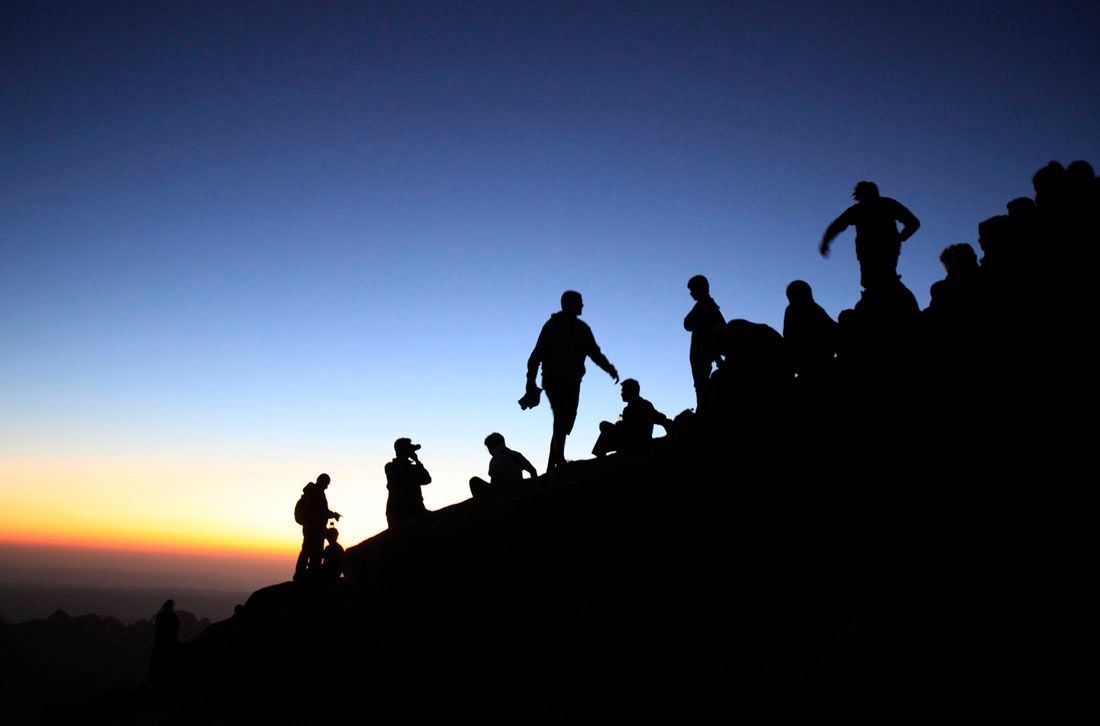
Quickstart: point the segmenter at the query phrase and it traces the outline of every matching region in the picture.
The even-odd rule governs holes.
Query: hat
[[[397,439],[394,443],[394,449],[396,453],[410,452],[414,452],[420,449],[421,445],[412,443],[411,438],[403,437]]]

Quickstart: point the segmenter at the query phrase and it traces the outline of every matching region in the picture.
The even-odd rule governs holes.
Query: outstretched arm
[[[589,338],[587,355],[598,366],[610,375],[617,384],[620,380],[616,369],[601,351],[589,328],[588,333]]]
[[[597,365],[611,376],[616,384],[619,382],[619,376],[615,367],[602,353],[597,346],[594,351],[590,351],[589,356],[592,360]]]
[[[532,478],[537,478],[538,474],[536,469],[525,456],[516,452],[519,456],[521,461],[521,468],[526,471],[530,474]]]
[[[845,212],[832,222],[826,229],[819,247],[819,251],[823,257],[828,257],[829,249],[832,242],[836,237],[850,226],[847,213]]]

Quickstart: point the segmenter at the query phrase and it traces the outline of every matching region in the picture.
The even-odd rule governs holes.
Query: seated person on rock
[[[788,360],[795,373],[801,376],[811,375],[828,367],[833,360],[836,347],[836,323],[821,306],[814,301],[811,286],[803,280],[794,280],[788,286],[786,292],[789,304],[785,310],[783,332],[783,344],[786,349]]]
[[[485,438],[484,443],[491,457],[489,468],[489,483],[479,477],[472,477],[469,482],[472,496],[478,500],[518,491],[523,480],[523,473],[528,472],[533,479],[538,476],[537,470],[524,455],[507,447],[503,436],[495,431]]]
[[[667,416],[656,410],[652,403],[640,396],[640,384],[634,379],[625,379],[621,385],[621,396],[626,405],[618,422],[614,423],[603,421],[600,425],[601,433],[592,451],[595,456],[602,457],[611,452],[625,452],[641,448],[652,439],[654,426],[659,423],[667,432],[671,430],[673,423]]]

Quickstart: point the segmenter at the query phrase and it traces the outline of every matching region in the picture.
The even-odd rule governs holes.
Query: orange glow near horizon
[[[163,451],[116,452],[60,456],[43,453],[0,458],[0,542],[38,546],[58,546],[205,555],[296,556],[301,544],[301,528],[293,520],[293,507],[308,476],[318,468],[293,456],[267,451],[238,451],[231,457],[210,451],[169,454]],[[338,525],[344,547],[352,546],[386,528],[384,509],[387,494],[382,469],[386,461],[305,453],[301,459],[326,459],[334,481],[328,492],[331,507],[345,515]],[[424,490],[429,509],[467,498],[466,472],[485,463],[481,459],[433,466],[434,484]]]
[[[344,454],[238,449],[230,453],[218,448],[171,451],[139,447],[132,450],[63,453],[52,451],[25,452],[0,458],[0,541],[44,547],[55,546],[153,552],[295,558],[301,545],[301,531],[292,514],[302,487],[320,468],[311,462],[325,460],[333,481],[328,493],[330,507],[341,512],[340,541],[346,549],[386,528],[384,459],[378,455],[368,458],[355,451]],[[465,482],[470,471],[485,470],[481,452],[472,452],[465,458],[440,451],[439,460],[432,462],[433,484],[424,490],[428,508],[439,508],[470,496]]]
[[[0,545],[52,548],[71,548],[108,551],[122,553],[132,552],[137,553],[240,557],[252,557],[266,559],[286,559],[289,553],[297,553],[300,542],[228,541],[222,536],[205,538],[198,536],[187,538],[171,535],[160,539],[114,532],[101,535],[97,537],[92,534],[60,537],[54,531],[12,531],[6,529],[0,539]]]
[[[0,461],[0,489],[4,493],[0,516],[0,540],[29,545],[68,546],[182,553],[272,555],[296,552],[300,544],[300,531],[290,516],[299,485],[290,483],[284,487],[262,487],[249,481],[263,481],[255,472],[204,462],[172,460],[120,459],[41,460]]]

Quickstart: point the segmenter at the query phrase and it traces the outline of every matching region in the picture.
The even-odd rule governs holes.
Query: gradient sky
[[[825,226],[848,205],[854,182],[868,178],[913,210],[924,226],[904,247],[899,270],[923,306],[945,245],[976,240],[976,224],[1030,190],[1031,173],[1050,159],[1100,161],[1100,3],[908,3],[512,3],[49,2],[3,3],[0,27],[0,540],[140,548],[286,552],[289,570],[301,536],[291,512],[302,486],[323,470],[331,474],[330,505],[345,514],[342,539],[347,546],[384,528],[385,465],[397,436],[413,436],[436,481],[424,491],[430,509],[467,498],[467,479],[488,466],[481,439],[495,429],[543,469],[550,432],[549,407],[521,412],[526,357],[564,288],[583,292],[587,319],[605,353],[659,409],[673,415],[694,402],[682,319],[691,306],[686,279],[705,273],[725,314],[781,327],[787,282],[805,278],[833,316],[859,298],[851,231],[839,239],[828,261],[815,252]],[[591,363],[567,457],[587,457],[601,420],[622,410],[617,387]]]

